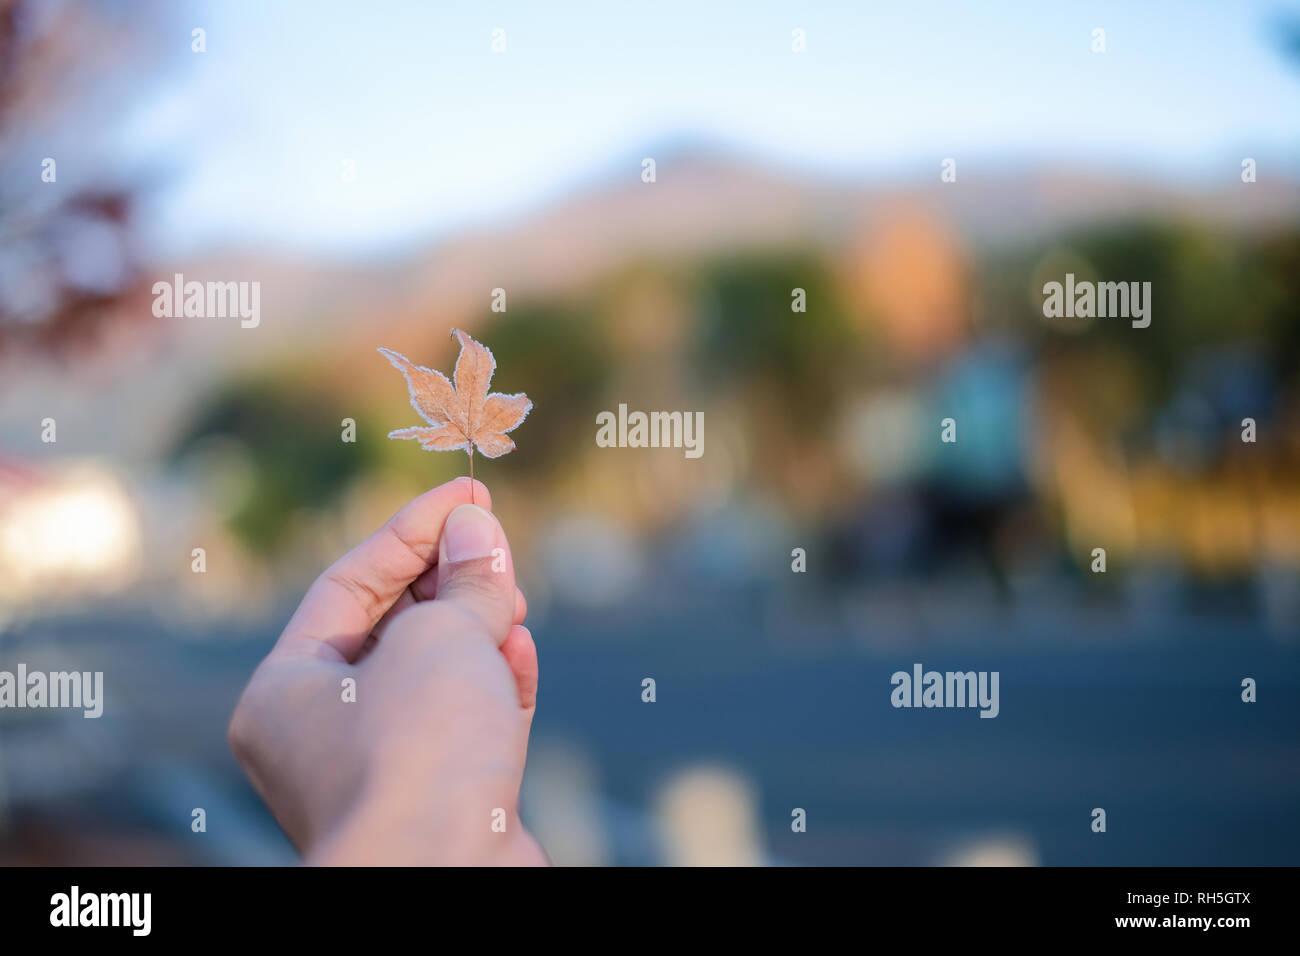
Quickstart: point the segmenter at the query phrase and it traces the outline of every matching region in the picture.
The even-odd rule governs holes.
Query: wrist
[[[461,779],[439,786],[370,787],[347,815],[306,852],[305,862],[311,865],[393,865],[426,866],[487,865],[508,861],[522,841],[532,843],[519,820],[515,799],[504,799],[505,792],[490,781]]]

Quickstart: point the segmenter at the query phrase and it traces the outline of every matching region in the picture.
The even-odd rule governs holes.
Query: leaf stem
[[[469,444],[469,458],[471,486],[471,503],[474,503],[474,466],[473,451],[474,447],[472,441]]]

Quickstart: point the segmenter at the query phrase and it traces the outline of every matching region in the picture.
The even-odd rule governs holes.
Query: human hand
[[[230,745],[264,801],[311,864],[425,864],[546,863],[543,852],[518,821],[517,804],[538,682],[536,647],[523,621],[527,605],[516,586],[508,541],[493,514],[486,486],[474,482],[472,506],[469,479],[455,479],[412,500],[375,534],[335,563],[313,584],[270,653],[254,673],[235,710],[229,730]]]

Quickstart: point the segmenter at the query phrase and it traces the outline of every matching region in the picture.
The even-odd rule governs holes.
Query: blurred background
[[[513,543],[543,672],[522,813],[557,864],[1296,864],[1300,851],[1300,11],[1293,3],[707,4],[344,3],[0,0],[0,668],[103,670],[106,711],[0,710],[0,863],[263,863],[295,859],[225,748],[225,722],[244,683],[313,577],[418,492],[466,471],[466,460],[384,438],[415,418],[380,345],[449,371],[451,326],[467,328],[498,357],[497,388],[535,399],[512,456],[475,463]],[[891,708],[889,674],[912,667],[1001,672],[1001,714]],[[1151,282],[1152,323],[1043,318],[1041,285],[1070,271],[1080,279]],[[704,453],[597,448],[595,417],[619,407],[705,412]],[[153,316],[153,282],[259,281],[262,321]],[[957,419],[958,443],[939,443],[939,420]],[[1108,833],[1090,832],[1092,808],[1107,809]],[[1241,702],[1245,677],[1258,681],[1258,703]]]

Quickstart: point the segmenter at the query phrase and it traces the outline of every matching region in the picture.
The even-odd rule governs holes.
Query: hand
[[[469,479],[456,479],[409,502],[374,535],[339,560],[313,584],[274,647],[255,672],[235,710],[229,730],[230,745],[258,791],[310,864],[431,864],[546,863],[544,853],[519,822],[517,804],[538,682],[536,647],[523,622],[526,605],[516,586],[508,541],[490,509],[488,489],[475,482],[472,505]]]

